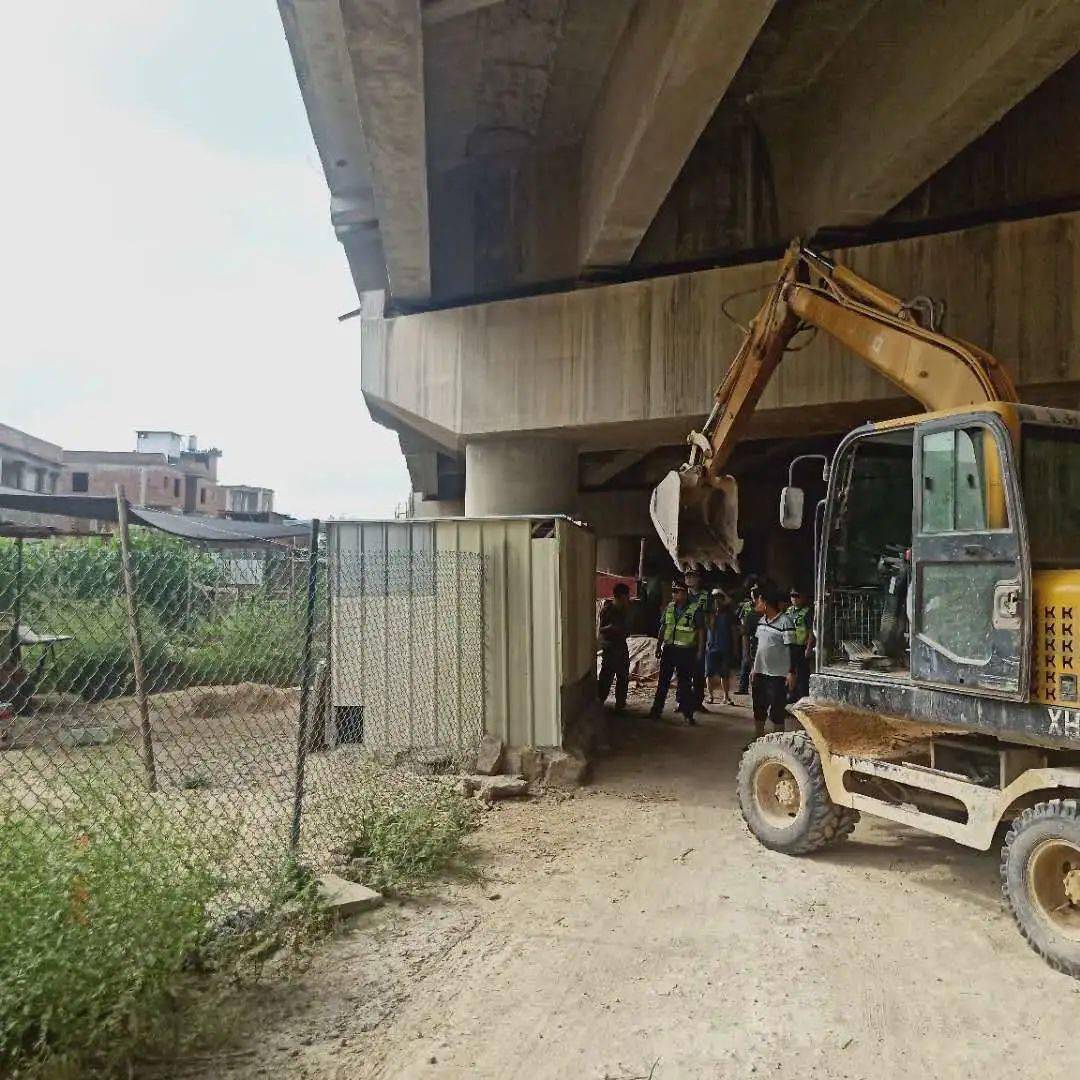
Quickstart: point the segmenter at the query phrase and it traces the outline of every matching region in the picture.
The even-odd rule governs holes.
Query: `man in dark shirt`
[[[620,711],[626,707],[629,681],[629,657],[627,644],[630,610],[629,587],[620,581],[614,586],[612,598],[603,602],[600,610],[598,630],[598,644],[601,654],[601,666],[598,681],[598,695],[601,703],[606,702],[614,682],[615,688],[615,707]]]
[[[756,631],[759,619],[757,608],[758,583],[756,578],[752,576],[746,579],[746,590],[745,597],[738,609],[737,616],[740,629],[742,658],[738,692],[743,695],[750,693],[751,675],[756,649]]]

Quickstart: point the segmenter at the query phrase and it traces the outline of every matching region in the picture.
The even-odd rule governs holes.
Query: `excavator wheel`
[[[1001,862],[1002,891],[1021,933],[1035,951],[1053,968],[1075,978],[1080,978],[1080,802],[1073,798],[1043,801],[1021,813],[1012,823],[1002,849]]]
[[[829,797],[818,753],[811,738],[803,731],[770,734],[758,739],[746,749],[740,763],[737,785],[740,808],[749,830],[765,847],[791,855],[807,854],[845,839],[853,830],[859,818],[858,811],[836,805]]]

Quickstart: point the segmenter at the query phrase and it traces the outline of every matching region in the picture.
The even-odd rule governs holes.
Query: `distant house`
[[[61,477],[64,471],[63,454],[61,447],[4,424],[0,424],[0,486],[12,490],[43,493],[54,493],[60,490]]]
[[[119,484],[132,502],[148,507],[185,513],[199,513],[215,516],[224,510],[224,502],[217,480],[217,462],[222,453],[219,449],[198,450],[196,437],[186,437],[174,432],[139,430],[135,451],[106,451],[92,450],[64,451],[64,462],[67,467],[66,491],[73,494],[112,495]]]
[[[131,451],[97,450],[67,450],[9,426],[0,424],[0,489],[25,492],[113,497],[119,485],[132,503],[159,510],[251,521],[270,521],[281,517],[273,511],[274,492],[270,488],[247,485],[226,485],[218,482],[218,461],[223,453],[217,448],[199,449],[197,437],[172,431],[144,429],[136,431],[136,448]],[[0,511],[0,521],[30,521],[26,512]],[[74,525],[75,531],[86,531],[86,525]]]
[[[67,489],[62,447],[5,424],[0,424],[0,492],[24,492],[44,494],[61,493]],[[83,531],[89,530],[89,522],[76,526],[67,519],[52,515],[47,516],[20,510],[0,510],[0,523],[25,528],[40,528],[67,531],[79,528]]]
[[[274,493],[272,489],[245,485],[222,485],[221,490],[224,496],[224,507],[223,516],[234,519],[245,520],[271,520],[273,515],[273,501]]]

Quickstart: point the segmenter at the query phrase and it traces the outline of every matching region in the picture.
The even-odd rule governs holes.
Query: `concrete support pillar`
[[[409,505],[409,517],[416,519],[434,519],[458,517],[464,516],[465,506],[463,499],[446,499],[424,498],[420,492],[414,491],[410,494]]]
[[[597,540],[597,570],[621,576],[636,576],[640,557],[640,539],[635,537],[609,536],[600,536]]]
[[[467,517],[502,515],[576,513],[578,478],[578,453],[574,444],[535,436],[470,442],[466,447],[465,513]]]

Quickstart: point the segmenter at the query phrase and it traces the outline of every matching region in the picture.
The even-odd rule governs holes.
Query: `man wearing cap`
[[[752,575],[746,578],[744,599],[737,610],[737,620],[740,628],[741,644],[741,662],[738,693],[745,695],[750,693],[751,676],[756,648],[756,629],[760,618],[757,612],[757,596],[759,588],[757,578]]]
[[[694,712],[696,707],[693,682],[694,671],[698,662],[704,655],[704,618],[699,606],[690,600],[686,583],[677,580],[672,583],[672,600],[662,616],[656,651],[660,661],[657,689],[650,715],[658,720],[663,712],[672,678],[677,676],[677,699],[679,710],[690,725],[695,725]]]
[[[788,612],[794,627],[792,642],[795,647],[795,684],[789,695],[789,702],[794,703],[809,694],[809,682],[814,641],[813,636],[813,604],[809,592],[794,585],[790,593],[790,605]]]

